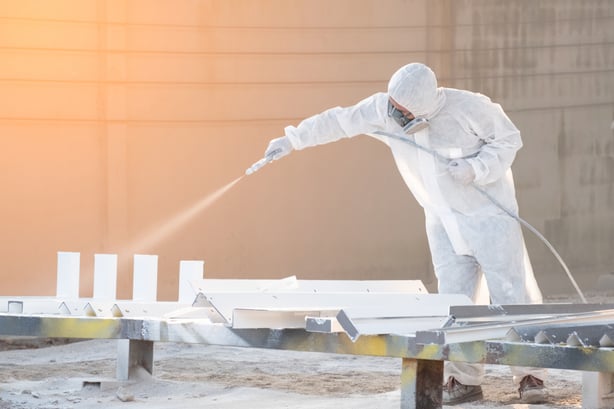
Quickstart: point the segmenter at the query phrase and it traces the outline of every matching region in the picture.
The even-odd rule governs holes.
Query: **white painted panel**
[[[56,296],[59,298],[75,299],[79,297],[80,259],[80,253],[76,252],[58,252],[57,257],[57,279]]]
[[[187,314],[185,310],[189,308],[188,305],[175,302],[152,302],[130,301],[119,301],[113,305],[111,309],[114,316],[119,317],[135,318],[138,317],[156,317],[161,318],[164,316],[179,316]],[[206,310],[199,308],[194,308],[195,311],[190,311],[189,317],[199,316],[202,318],[207,318]]]
[[[363,292],[384,292],[418,294],[424,294],[429,293],[421,280],[298,280],[295,275],[277,280],[253,279],[205,279],[192,282],[196,287],[197,292],[207,293],[216,292],[263,292],[268,291],[318,293],[331,293],[346,292],[350,293]]]
[[[233,309],[233,313],[232,328],[264,328],[277,329],[300,328],[306,328],[306,317],[329,317],[337,315],[337,310],[320,310],[316,308],[310,309],[293,310],[295,309],[283,310]]]
[[[327,292],[396,292],[400,293],[404,292],[412,294],[426,294],[428,292],[421,280],[298,280],[298,291],[326,293]]]
[[[271,310],[273,314],[280,310],[292,310],[305,311],[362,308],[368,307],[376,309],[381,308],[394,308],[398,310],[398,315],[407,314],[425,316],[447,316],[450,305],[468,305],[472,304],[470,299],[464,295],[442,294],[373,293],[311,293],[289,292],[287,293],[217,293],[203,294],[203,298],[224,317],[228,323],[232,323],[234,309]],[[208,307],[207,304],[198,300],[194,306]]]
[[[224,292],[228,293],[233,292],[258,292],[269,291],[269,289],[276,289],[279,291],[289,291],[298,287],[297,281],[295,276],[291,276],[280,280],[256,279],[205,279],[192,281],[196,291],[201,293]]]
[[[94,269],[94,281],[93,298],[100,300],[112,300],[116,298],[117,276],[117,254],[95,254]]]
[[[156,301],[157,296],[158,255],[140,255],[138,254],[134,256],[133,301]]]
[[[374,335],[383,334],[406,335],[413,335],[418,331],[433,330],[441,328],[448,320],[448,317],[432,317],[427,317],[398,318],[392,319],[363,319],[352,321],[357,331],[356,335],[350,338],[355,339],[361,335]]]

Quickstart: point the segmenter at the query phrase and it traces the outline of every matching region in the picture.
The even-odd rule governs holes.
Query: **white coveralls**
[[[284,132],[296,150],[362,134],[368,134],[386,143],[390,148],[401,176],[425,212],[426,230],[438,286],[439,293],[465,294],[477,302],[480,298],[480,290],[490,291],[490,301],[495,304],[540,303],[542,299],[530,263],[519,223],[496,206],[487,198],[469,185],[465,186],[452,179],[447,170],[447,164],[420,149],[398,140],[374,134],[377,131],[402,134],[402,128],[387,114],[389,96],[417,116],[429,119],[429,128],[405,137],[413,137],[417,143],[451,159],[467,157],[476,175],[474,182],[514,213],[518,212],[512,173],[510,167],[518,149],[522,146],[520,133],[499,105],[482,95],[457,89],[433,87],[437,92],[429,94],[418,88],[424,85],[417,81],[417,89],[409,90],[410,99],[395,87],[402,78],[396,78],[400,70],[391,79],[387,93],[375,93],[351,107],[336,107],[304,120],[297,126],[287,126]],[[453,376],[464,385],[481,385],[484,373],[482,365],[446,362],[444,379]],[[543,380],[546,372],[533,368],[511,368],[517,385],[524,375],[531,374]],[[488,285],[487,290],[480,284],[484,277]]]

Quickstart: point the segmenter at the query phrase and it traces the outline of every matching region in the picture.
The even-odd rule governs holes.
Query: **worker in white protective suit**
[[[516,154],[522,145],[520,133],[499,105],[483,95],[463,90],[438,87],[436,77],[431,68],[419,63],[402,66],[390,79],[387,92],[375,93],[353,106],[332,108],[304,120],[297,126],[285,127],[285,136],[271,140],[264,155],[278,159],[293,151],[363,134],[375,137],[388,145],[403,179],[425,212],[426,230],[439,292],[443,294],[465,294],[475,301],[479,300],[482,277],[486,279],[491,302],[497,304],[541,303],[541,294],[533,274],[519,223],[471,185],[479,186],[514,214],[518,212],[511,167]],[[446,362],[444,373],[443,403],[449,405],[482,399],[483,365]],[[514,381],[523,401],[534,403],[545,399],[544,369],[512,367]],[[390,135],[402,135],[427,149],[421,149]],[[420,123],[429,125],[409,135],[405,132]]]

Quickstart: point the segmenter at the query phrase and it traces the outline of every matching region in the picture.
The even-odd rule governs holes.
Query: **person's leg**
[[[434,269],[438,282],[438,293],[443,294],[462,294],[467,296],[474,301],[476,297],[476,291],[481,278],[481,273],[479,265],[474,257],[455,254],[453,247],[441,223],[438,223],[436,219],[427,218],[426,231]]]
[[[427,223],[427,235],[435,274],[438,280],[438,293],[443,294],[463,294],[475,301],[476,291],[481,278],[481,272],[477,263],[473,257],[456,255],[442,225],[435,219],[428,218]],[[444,379],[454,378],[464,385],[480,385],[483,379],[484,371],[483,365],[446,361],[444,365]]]
[[[484,366],[480,364],[471,364],[460,362],[452,362],[446,361],[444,364],[444,381],[452,377],[459,381],[462,385],[481,385],[484,377]]]
[[[487,281],[492,304],[521,304],[542,303],[541,294],[537,285],[523,239],[520,225],[517,221],[506,215],[496,216],[475,217],[472,228],[476,233],[472,235],[471,245],[474,251],[475,258],[481,267]]]
[[[529,304],[542,302],[541,293],[536,282],[523,238],[520,225],[508,216],[485,218],[479,223],[483,225],[477,228],[483,233],[479,242],[475,247],[475,255],[485,275],[490,292],[492,304]],[[543,399],[541,389],[543,389],[543,381],[547,375],[547,370],[541,368],[521,367],[511,367],[513,378],[513,383],[518,386],[523,398],[529,397],[529,393],[523,396],[523,389],[527,389],[527,379],[535,385],[528,385],[535,387],[532,391],[536,401]]]

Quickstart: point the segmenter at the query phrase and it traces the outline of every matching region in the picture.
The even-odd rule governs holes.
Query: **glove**
[[[467,185],[474,181],[476,176],[472,166],[467,160],[461,159],[457,159],[450,162],[447,169],[453,179],[462,184]]]
[[[286,136],[282,137],[276,138],[270,141],[268,146],[265,152],[265,157],[272,157],[273,160],[277,160],[287,155],[294,149],[288,137]]]

